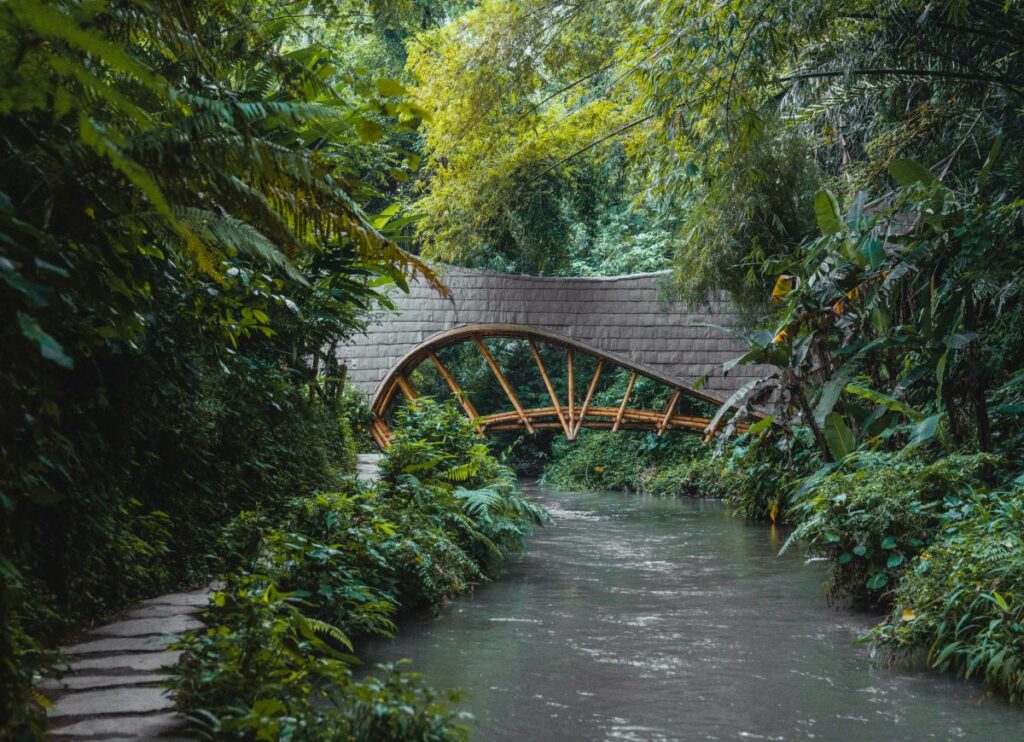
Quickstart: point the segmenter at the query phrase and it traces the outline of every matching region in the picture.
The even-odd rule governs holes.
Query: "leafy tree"
[[[0,655],[0,736],[42,723],[31,689],[37,640],[50,640],[64,626],[161,587],[196,579],[218,524],[252,502],[325,485],[346,465],[344,424],[335,401],[340,373],[329,350],[359,328],[365,310],[379,302],[375,287],[428,269],[389,239],[401,219],[369,214],[358,204],[381,202],[380,184],[361,167],[393,157],[369,145],[384,117],[397,130],[414,126],[421,113],[402,93],[346,67],[334,36],[319,22],[340,4],[314,1],[300,14],[290,2],[162,3],[134,0],[81,4],[16,0],[0,5],[0,328],[7,351],[0,374]]]

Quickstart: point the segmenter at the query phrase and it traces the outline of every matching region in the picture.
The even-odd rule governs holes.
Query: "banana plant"
[[[796,426],[807,426],[824,462],[838,462],[861,447],[900,443],[917,445],[945,432],[962,439],[962,401],[975,407],[975,428],[982,451],[989,449],[982,343],[978,328],[997,311],[994,288],[985,294],[965,278],[992,274],[990,247],[1008,232],[1019,204],[996,208],[981,199],[984,183],[1002,148],[997,140],[973,191],[965,196],[950,189],[926,167],[910,159],[893,161],[888,171],[898,189],[872,202],[860,193],[844,215],[832,193],[820,191],[813,200],[821,235],[788,257],[765,262],[764,271],[777,275],[771,298],[774,309],[766,326],[751,334],[720,328],[747,343],[748,351],[723,365],[726,374],[738,365],[759,364],[768,368],[763,376],[745,384],[723,404],[708,429],[716,431],[728,412],[735,411],[728,433],[760,403],[772,407],[777,426],[789,435]]]

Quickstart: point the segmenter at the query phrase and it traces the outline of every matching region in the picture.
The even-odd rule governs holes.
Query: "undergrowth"
[[[360,638],[393,635],[398,615],[439,609],[447,600],[487,580],[501,562],[523,552],[525,535],[548,518],[544,509],[519,494],[512,471],[497,462],[458,408],[423,398],[399,411],[392,443],[381,464],[381,479],[371,487],[349,478],[339,490],[293,498],[274,511],[254,510],[242,514],[224,531],[230,569],[206,616],[207,629],[192,633],[184,642],[188,655],[174,682],[180,704],[193,720],[197,730],[211,737],[333,739],[449,740],[465,737],[464,719],[450,709],[457,696],[436,694],[414,675],[383,667],[379,677],[356,681],[351,672]]]

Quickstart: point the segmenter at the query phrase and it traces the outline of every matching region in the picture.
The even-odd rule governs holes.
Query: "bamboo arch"
[[[714,395],[703,392],[645,365],[599,350],[557,334],[522,325],[506,324],[475,324],[462,326],[432,336],[405,354],[379,384],[371,402],[374,418],[370,431],[378,447],[388,447],[392,435],[384,417],[395,396],[400,393],[411,400],[419,396],[407,377],[417,367],[429,359],[481,434],[501,431],[522,430],[531,433],[538,429],[561,429],[569,440],[575,440],[581,428],[618,430],[623,429],[655,431],[659,437],[670,429],[704,435],[710,422],[709,418],[676,414],[678,403],[684,396],[720,406],[723,400]],[[512,410],[481,416],[454,377],[435,353],[442,348],[466,341],[474,343],[509,401]],[[508,337],[526,340],[551,402],[550,407],[524,408],[484,341],[488,337]],[[592,406],[592,401],[605,367],[612,364],[631,372],[624,395],[617,407]],[[629,402],[636,380],[640,377],[649,378],[674,390],[668,404],[662,411],[643,410],[630,407]],[[538,343],[560,346],[567,350],[567,399],[559,400],[538,349]],[[582,405],[576,406],[575,382],[575,354],[584,354],[596,359],[595,370],[588,383]]]

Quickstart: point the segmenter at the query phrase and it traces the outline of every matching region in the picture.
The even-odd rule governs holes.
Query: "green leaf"
[[[383,127],[373,120],[361,118],[356,120],[355,125],[355,129],[361,140],[367,143],[373,143],[378,141],[385,136],[385,131]]]
[[[913,159],[906,158],[893,161],[888,167],[889,173],[899,186],[905,187],[919,183],[926,185],[934,185],[940,182],[936,176],[927,168]]]
[[[824,431],[831,452],[837,459],[841,459],[856,450],[857,444],[854,435],[841,415],[833,412],[828,415],[825,420]]]
[[[823,385],[814,412],[815,420],[819,426],[824,426],[826,417],[831,413],[842,392],[843,388],[854,374],[853,364],[846,364],[837,371],[830,380]]]
[[[903,563],[905,559],[902,554],[893,554],[888,557],[886,564],[887,568],[891,569],[896,567]]]
[[[911,438],[908,444],[910,446],[917,445],[931,439],[936,433],[943,414],[939,413],[926,418],[917,425]]]
[[[823,235],[830,235],[845,231],[845,227],[840,214],[838,203],[833,195],[828,190],[821,190],[814,195],[814,208],[819,227]]]
[[[884,573],[881,572],[873,574],[867,581],[865,586],[869,589],[880,589],[888,583],[889,577]]]
[[[883,406],[890,410],[904,414],[913,422],[918,422],[923,419],[924,415],[901,401],[882,393],[855,383],[846,384],[845,391]]]
[[[866,555],[867,551],[867,547],[863,545],[858,545],[851,550],[856,555],[862,557]]]
[[[769,415],[756,422],[748,428],[747,433],[748,435],[753,436],[757,435],[770,427],[775,417]]]
[[[897,540],[891,536],[886,536],[883,540],[881,544],[881,548],[885,550],[890,550],[896,548],[897,544]]]
[[[936,403],[941,406],[942,402],[945,371],[948,361],[948,350],[942,354],[937,363],[935,372],[937,385],[936,394]]]
[[[998,135],[995,139],[984,164],[979,173],[978,180],[978,188],[983,188],[992,169],[997,163],[1001,161],[1001,155],[1005,139],[1002,135]]]
[[[20,328],[24,337],[38,345],[41,355],[45,358],[65,368],[70,369],[74,367],[74,360],[66,354],[61,344],[41,327],[36,319],[19,311],[17,315]]]
[[[934,661],[933,666],[938,667],[944,663],[948,658],[951,655],[960,648],[962,643],[958,641],[955,641],[945,646]]]
[[[383,96],[388,97],[404,96],[408,95],[408,90],[397,81],[392,79],[383,78],[376,81],[379,93]]]
[[[870,268],[875,269],[885,260],[884,244],[880,239],[870,238],[861,246],[861,250]]]

